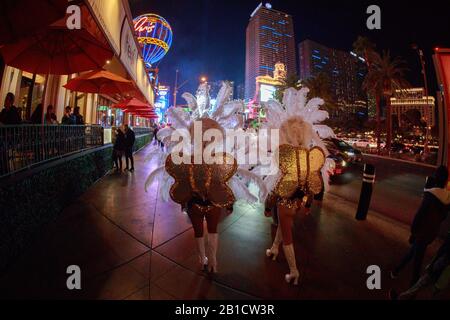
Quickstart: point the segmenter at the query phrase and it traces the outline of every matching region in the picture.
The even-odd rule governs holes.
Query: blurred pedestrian
[[[115,165],[116,171],[117,172],[122,172],[122,159],[125,149],[125,136],[123,132],[119,127],[116,132],[116,137],[113,148],[113,160]]]
[[[54,109],[52,105],[50,105],[47,107],[47,111],[44,118],[44,123],[47,124],[58,124],[56,114],[54,113]]]
[[[159,130],[157,125],[154,126],[153,135],[154,143],[158,145],[159,145],[159,141],[157,137],[157,135]]]
[[[423,261],[427,248],[436,238],[439,232],[441,223],[446,219],[450,205],[450,192],[446,189],[448,178],[448,169],[444,166],[440,166],[435,172],[433,178],[429,181],[433,181],[433,186],[428,182],[424,193],[422,202],[413,221],[411,228],[411,235],[409,241],[411,245],[410,249],[401,261],[399,265],[391,272],[391,278],[395,279],[404,268],[408,264],[413,260],[413,273],[411,283],[413,286],[419,279]]]
[[[75,120],[75,124],[78,125],[84,125],[84,121],[83,117],[80,113],[80,107],[76,106],[74,109],[73,114],[73,116]]]
[[[9,92],[5,97],[4,106],[0,114],[0,123],[1,123],[5,125],[11,125],[20,124],[22,121],[20,113],[17,107],[14,106],[15,97],[13,93]]]
[[[72,109],[70,106],[66,106],[64,115],[63,116],[61,120],[61,124],[66,125],[71,125],[75,124],[76,121],[73,115],[72,114]]]
[[[135,140],[135,134],[133,130],[126,124],[125,125],[125,151],[126,165],[126,169],[124,170],[128,170],[131,172],[135,171],[134,170],[134,166],[133,151]],[[129,167],[129,166],[129,161],[130,159],[131,167]]]
[[[407,300],[414,299],[418,293],[428,287],[433,286],[433,297],[438,296],[442,291],[448,287],[450,280],[450,231],[444,243],[440,248],[430,264],[426,269],[423,275],[414,285],[404,292],[398,295],[396,291],[391,289],[389,295],[391,300]]]
[[[33,124],[41,124],[42,122],[42,118],[43,108],[42,104],[38,104],[33,112],[31,116],[30,121]]]

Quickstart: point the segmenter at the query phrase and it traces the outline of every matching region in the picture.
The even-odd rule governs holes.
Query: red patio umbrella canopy
[[[122,94],[131,92],[136,91],[135,87],[131,81],[112,73],[105,70],[97,70],[86,73],[68,81],[64,87],[69,90],[74,91],[87,93],[106,94],[111,95],[118,94]]]
[[[151,105],[144,102],[138,99],[133,97],[134,98],[129,98],[125,99],[114,105],[113,104],[113,108],[118,108],[122,109],[131,110],[136,109],[151,110]]]
[[[155,113],[153,109],[149,110],[138,110],[130,111],[130,113],[136,116],[153,119],[155,119],[159,118],[157,114]]]
[[[68,5],[68,0],[0,0],[0,45],[14,42],[23,37],[26,37],[44,27],[46,27],[52,23],[65,16]]]
[[[32,36],[22,39],[15,43],[6,45],[0,48],[1,55],[2,54],[6,64],[31,73],[60,75],[76,73],[101,68],[105,65],[107,61],[113,57],[113,52],[109,47],[106,41],[93,26],[92,18],[87,11],[83,8],[83,28],[71,30],[67,28],[65,19],[62,19]],[[41,1],[35,1],[37,4]]]

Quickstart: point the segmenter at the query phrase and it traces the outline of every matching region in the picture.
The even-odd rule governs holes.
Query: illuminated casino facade
[[[276,63],[281,62],[286,66],[287,75],[296,74],[296,53],[293,22],[292,16],[282,12],[272,9],[270,4],[263,5],[261,3],[252,14],[246,32],[246,61],[245,84],[245,99],[254,99],[257,92],[257,86],[255,80],[257,77],[270,75],[275,71],[274,67]]]

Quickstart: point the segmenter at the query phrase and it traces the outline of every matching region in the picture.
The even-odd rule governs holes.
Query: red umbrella
[[[136,116],[149,119],[157,119],[159,118],[158,115],[154,114],[145,115],[145,114],[142,115],[136,114]]]
[[[92,25],[92,18],[86,10],[83,11],[83,28],[71,30],[67,28],[65,18],[59,21],[32,36],[23,39],[15,43],[6,45],[0,48],[0,51],[7,65],[35,74],[54,74],[59,75],[76,73],[101,68],[105,65],[107,61],[113,57],[113,52],[110,48],[105,40]]]
[[[151,105],[144,102],[138,99],[133,97],[134,98],[127,98],[112,106],[113,108],[117,108],[129,110],[133,110],[137,109],[142,110],[150,110],[152,109]]]
[[[130,113],[137,116],[141,117],[154,118],[158,118],[158,116],[154,111],[150,110],[151,111],[131,111]]]
[[[105,94],[112,95],[117,94],[121,94],[136,91],[132,81],[131,81],[112,73],[105,70],[95,70],[79,76],[68,81],[64,87],[72,91],[82,92],[86,93]]]
[[[71,74],[99,68],[103,67],[107,60],[111,59],[114,54],[100,30],[95,26],[96,24],[86,7],[82,5],[82,28],[71,30],[67,28],[66,19],[64,18],[36,33],[15,43],[5,45],[0,48],[0,52],[4,59],[6,64],[34,74],[45,74],[47,79],[49,74]],[[33,11],[28,11],[32,14],[37,15],[36,20],[41,14],[41,9],[36,9]],[[45,107],[45,99],[47,87],[47,81],[45,83],[42,103]],[[29,10],[35,8],[33,5],[26,9]],[[33,20],[30,16],[24,14],[28,19]],[[44,111],[42,114],[42,122],[44,122]],[[33,1],[36,5],[42,1]],[[18,1],[21,3],[26,1]]]
[[[52,23],[65,16],[68,4],[68,0],[0,0],[0,45],[14,42],[35,32],[43,27],[46,27]]]

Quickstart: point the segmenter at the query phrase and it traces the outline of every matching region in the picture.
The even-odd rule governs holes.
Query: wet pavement
[[[409,280],[410,269],[405,270],[399,279],[394,281],[388,278],[389,271],[407,249],[408,227],[371,211],[367,221],[359,222],[354,219],[356,204],[332,194],[326,194],[324,201],[315,205],[309,215],[299,214],[294,227],[296,256],[301,274],[300,286],[286,284],[283,277],[289,270],[282,252],[275,262],[265,257],[265,250],[270,247],[274,233],[271,219],[263,215],[260,208],[237,202],[231,215],[223,214],[220,230],[218,257],[219,274],[211,275],[203,272],[197,264],[195,243],[191,226],[187,217],[176,204],[159,201],[157,183],[146,193],[144,189],[145,179],[155,164],[145,161],[152,148],[148,146],[136,155],[135,173],[110,174],[98,182],[75,203],[65,209],[58,220],[47,227],[35,241],[0,279],[1,298],[78,299],[316,299],[386,299],[389,288],[404,289]],[[82,271],[81,290],[69,291],[66,286],[68,265],[78,265]],[[366,268],[371,265],[378,265],[382,271],[381,290],[368,290]],[[429,250],[428,260],[436,245]]]

